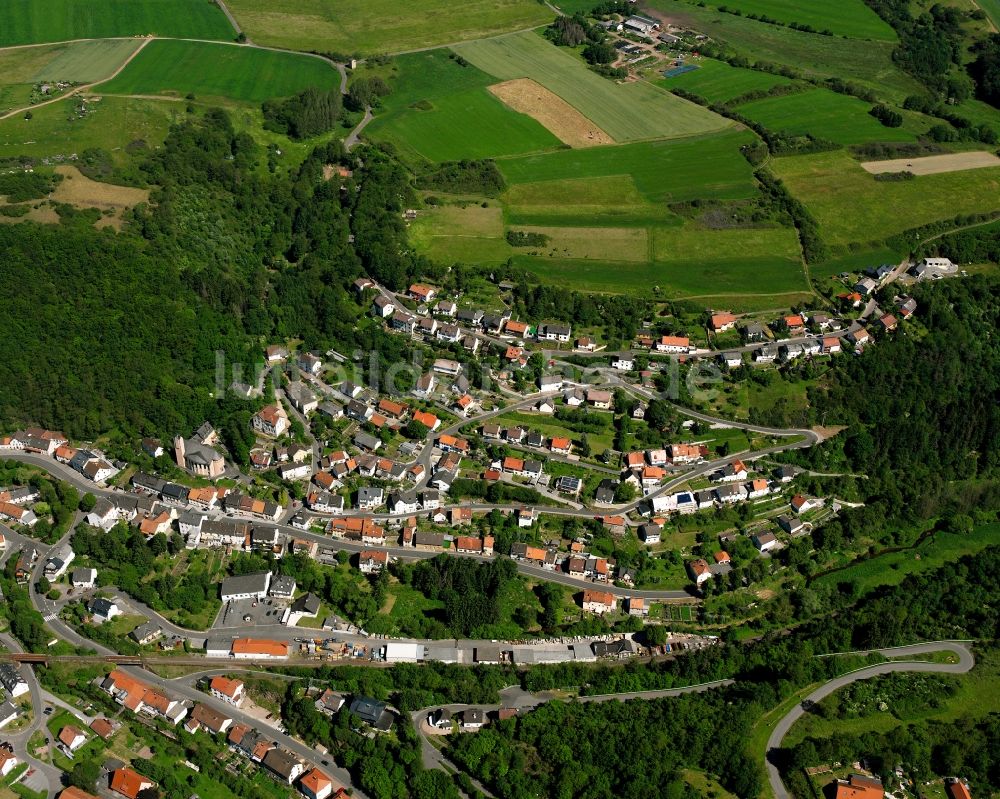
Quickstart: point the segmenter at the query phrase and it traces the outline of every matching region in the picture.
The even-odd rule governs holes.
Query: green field
[[[114,94],[194,94],[200,96],[224,97],[239,101],[258,102],[274,97],[289,96],[308,87],[332,88],[339,86],[339,74],[330,64],[318,58],[231,45],[169,40],[157,40],[149,43],[121,74],[101,87],[103,92]]]
[[[957,215],[1000,210],[1000,167],[919,176],[913,180],[898,182],[878,182],[844,151],[837,151],[812,155],[777,158],[771,162],[771,170],[783,180],[791,192],[805,204],[820,224],[822,238],[832,244],[879,241],[891,235],[932,222],[952,219]]]
[[[498,160],[498,165],[510,185],[593,178],[631,176],[636,189],[648,202],[681,201],[695,199],[741,199],[754,196],[756,189],[751,167],[738,149],[755,138],[748,131],[742,131],[683,141],[645,142],[622,146],[597,147],[578,150],[562,150],[546,154]],[[538,186],[537,190],[550,199],[537,204],[559,204],[561,186],[548,187]],[[602,203],[609,198],[604,194]]]
[[[329,0],[230,0],[228,6],[241,26],[255,43],[305,50],[362,54],[403,52],[420,48],[474,39],[543,25],[551,21],[555,12],[535,0],[464,0],[459,4],[444,0]]]
[[[436,98],[429,110],[407,109],[405,113],[383,123],[374,131],[365,133],[390,139],[404,151],[411,151],[430,161],[440,161],[488,158],[529,153],[552,149],[561,145],[559,140],[534,119],[512,110],[485,89],[476,88],[470,90]]]
[[[984,11],[995,26],[1000,27],[1000,0],[976,0],[976,4]]]
[[[898,251],[883,247],[879,247],[868,250],[864,250],[828,260],[820,263],[810,264],[810,273],[813,278],[837,276],[842,272],[854,272],[885,263],[898,264],[904,254]]]
[[[574,56],[531,31],[491,39],[465,43],[451,48],[477,67],[501,80],[531,78],[566,101],[618,142],[689,135],[724,129],[732,124],[728,121],[699,106],[680,99],[650,84],[641,81],[619,85],[592,72]]]
[[[739,112],[772,130],[802,135],[807,133],[816,137],[847,145],[878,141],[914,141],[915,135],[905,127],[893,128],[886,127],[869,114],[871,105],[853,97],[818,88],[805,92],[784,96],[767,98],[751,102],[738,107]]]
[[[888,41],[897,41],[896,32],[861,0],[838,0],[834,2],[804,3],[799,0],[725,0],[725,2],[713,2],[717,6],[722,5],[748,13],[754,13],[787,23],[795,22],[811,26],[818,31],[828,30],[837,36]]]
[[[226,40],[235,39],[235,32],[218,6],[205,0],[5,0],[0,16],[0,46],[66,41],[76,39],[122,37],[153,34],[163,36]]]
[[[711,101],[725,103],[751,91],[766,90],[778,85],[788,85],[792,81],[783,77],[755,70],[734,67],[724,62],[706,58],[702,58],[687,63],[697,64],[699,69],[657,81],[657,85],[667,89],[677,88],[694,93]]]
[[[892,61],[893,42],[872,42],[806,33],[700,7],[682,0],[647,0],[650,6],[663,12],[679,24],[688,25],[727,45],[752,61],[764,61],[796,67],[809,77],[825,78],[836,77],[861,83],[871,88],[881,96],[898,101],[911,94],[920,93],[921,89],[917,82],[897,68]],[[798,4],[811,7],[839,7],[837,3]]]

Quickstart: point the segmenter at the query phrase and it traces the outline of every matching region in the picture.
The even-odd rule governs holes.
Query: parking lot
[[[255,600],[251,599],[232,601],[224,608],[222,618],[216,626],[230,627],[241,626],[247,626],[280,625],[282,615],[287,603],[272,599]]]

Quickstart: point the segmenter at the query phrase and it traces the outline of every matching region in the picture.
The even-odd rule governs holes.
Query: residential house
[[[567,325],[551,324],[548,324],[539,326],[538,333],[539,340],[554,341],[562,343],[568,342],[571,337],[571,327]]]
[[[736,318],[733,314],[726,312],[714,314],[711,317],[710,324],[713,332],[718,333],[724,332],[733,329],[736,324]]]
[[[288,751],[277,747],[267,752],[261,763],[266,769],[282,781],[289,785],[296,781],[305,771],[305,765]]]
[[[318,375],[322,370],[322,361],[312,353],[304,352],[298,356],[296,363],[300,370],[314,376]]]
[[[387,552],[382,550],[362,550],[359,555],[359,570],[366,575],[375,574],[382,571],[388,564],[389,560],[389,556]]]
[[[324,773],[317,768],[313,768],[301,776],[299,783],[299,790],[308,799],[329,799],[333,791],[333,781]]]
[[[99,597],[91,601],[88,608],[95,622],[102,624],[120,615],[123,615],[121,610],[114,601]]]
[[[634,370],[635,366],[635,361],[631,356],[623,355],[612,356],[610,360],[610,367],[620,371],[630,372]]]
[[[252,417],[252,426],[254,430],[267,436],[276,437],[283,435],[288,428],[289,424],[287,413],[280,405],[268,405],[263,408]]]
[[[801,314],[785,315],[782,320],[782,327],[789,335],[800,335],[805,332],[805,320]]]
[[[220,596],[223,603],[239,600],[250,599],[264,599],[267,595],[271,583],[272,575],[270,571],[233,576],[223,579],[220,588]]]
[[[644,524],[639,527],[639,537],[645,544],[650,545],[661,543],[661,537],[662,529],[660,525],[655,523],[650,522]]]
[[[687,564],[688,570],[691,577],[695,582],[696,586],[700,586],[712,577],[709,565],[704,559],[696,559]]]
[[[613,401],[613,395],[610,391],[595,389],[588,389],[586,394],[588,404],[599,410],[607,410],[611,408]]]
[[[846,780],[838,780],[834,781],[835,790],[833,791],[834,799],[883,799],[885,792],[881,781],[876,778],[857,774],[850,774]]]
[[[582,609],[587,612],[602,614],[614,612],[616,608],[616,599],[614,595],[608,592],[596,591],[598,590],[585,589],[582,598]]]
[[[410,286],[408,292],[409,296],[421,303],[429,303],[437,293],[438,290],[434,287],[423,284],[415,283]]]
[[[753,535],[752,540],[755,547],[762,553],[770,551],[777,547],[778,542],[773,533],[767,532],[763,532]]]
[[[663,335],[655,345],[655,349],[659,352],[674,354],[686,354],[691,350],[689,337],[681,336]]]
[[[93,588],[96,584],[97,574],[97,570],[92,568],[78,568],[71,572],[70,582],[73,587],[79,589],[88,589]]]
[[[790,505],[797,514],[801,514],[818,507],[822,504],[818,500],[798,494],[792,497]]]
[[[780,514],[776,520],[780,528],[793,537],[802,533],[805,528],[805,524],[801,519],[784,514]]]
[[[113,770],[110,783],[111,790],[129,799],[136,799],[143,791],[155,787],[155,782],[128,767],[123,767]]]
[[[862,327],[855,331],[852,331],[847,334],[847,339],[857,348],[866,346],[872,339],[866,329]]]

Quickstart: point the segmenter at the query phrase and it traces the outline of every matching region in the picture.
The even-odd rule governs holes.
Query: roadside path
[[[777,722],[767,742],[765,762],[774,799],[792,799],[781,778],[780,770],[770,760],[771,753],[779,748],[784,738],[795,723],[807,712],[806,708],[820,701],[841,688],[858,681],[884,674],[903,672],[933,672],[955,674],[965,674],[973,668],[975,661],[967,642],[943,641],[883,649],[869,650],[887,657],[905,657],[944,651],[958,655],[959,663],[938,663],[927,661],[896,661],[886,662],[867,667],[834,678],[813,691]],[[868,651],[836,654],[868,654]]]

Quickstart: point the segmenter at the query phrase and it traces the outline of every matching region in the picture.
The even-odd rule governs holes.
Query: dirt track
[[[488,89],[503,102],[514,110],[532,117],[563,142],[575,148],[587,147],[614,143],[613,138],[557,95],[531,79],[521,78],[492,85]]]
[[[1000,159],[993,152],[978,151],[970,152],[928,156],[917,158],[877,161],[862,163],[862,167],[872,174],[908,171],[915,175],[927,175],[981,168],[1000,166]]]

